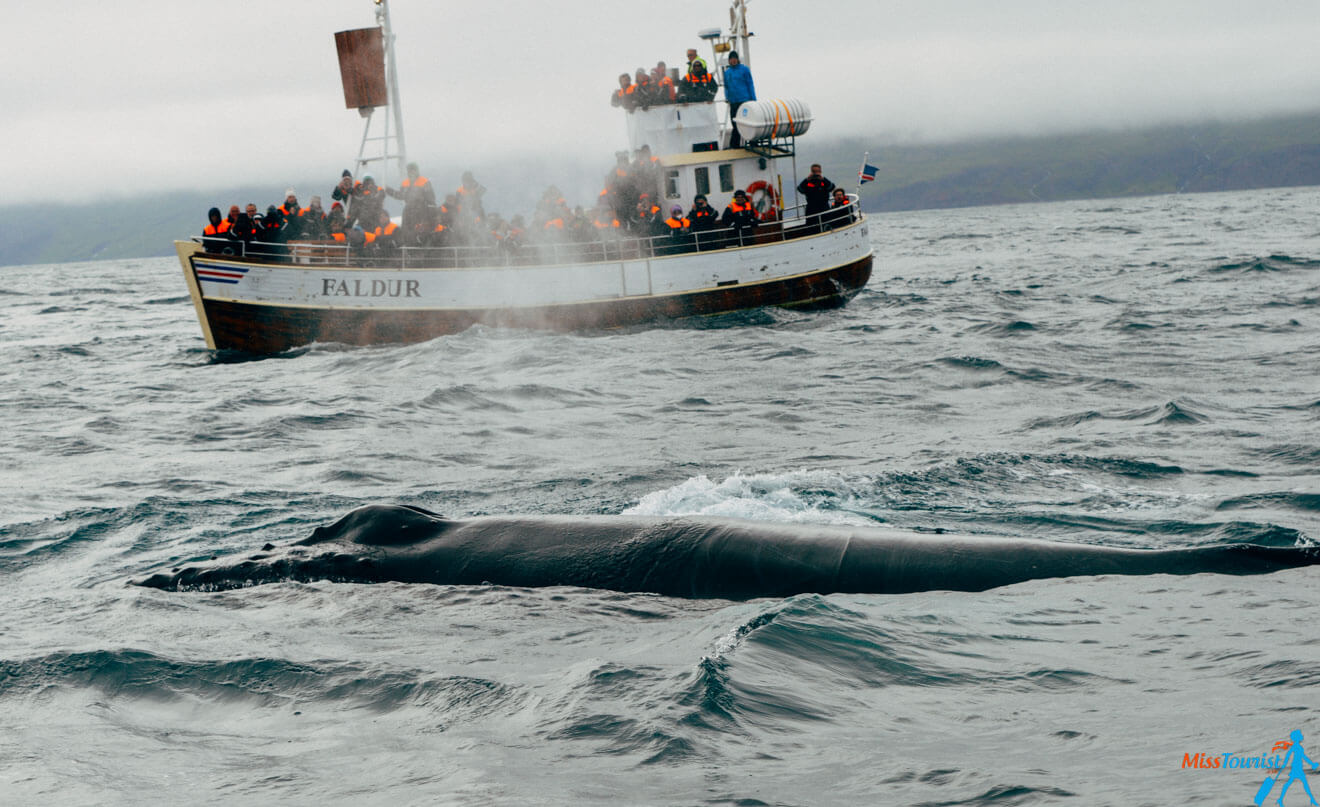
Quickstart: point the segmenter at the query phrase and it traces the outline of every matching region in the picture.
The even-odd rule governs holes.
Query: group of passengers
[[[808,226],[818,232],[851,222],[854,217],[854,210],[850,208],[851,202],[845,191],[823,176],[821,164],[812,163],[808,177],[798,184],[797,190],[805,200],[804,214]]]
[[[685,214],[681,205],[673,205],[666,211],[661,205],[661,172],[659,160],[651,154],[649,146],[643,145],[629,163],[627,152],[618,152],[616,166],[607,176],[596,206],[592,223],[597,233],[597,240],[623,237],[634,238],[664,237],[665,243],[656,245],[670,251],[692,248],[712,248],[744,242],[750,239],[758,222],[774,220],[779,212],[773,208],[758,212],[743,190],[738,190],[722,214],[709,205],[707,195],[699,194],[693,198],[693,207]]]
[[[224,218],[217,207],[210,209],[202,240],[209,252],[284,255],[290,241],[330,241],[343,244],[361,256],[386,258],[395,255],[400,247],[497,247],[511,256],[528,254],[528,249],[569,244],[590,245],[644,239],[659,253],[750,244],[758,224],[779,218],[775,206],[759,211],[741,188],[721,213],[711,206],[705,194],[698,194],[686,214],[680,204],[662,208],[660,163],[644,144],[629,162],[628,152],[620,152],[592,210],[571,206],[555,186],[549,186],[537,204],[530,226],[519,214],[507,222],[498,214],[487,214],[482,201],[486,190],[469,171],[463,173],[461,184],[438,203],[433,183],[411,162],[399,187],[381,189],[370,175],[357,182],[346,169],[331,194],[333,202],[328,212],[322,208],[321,196],[312,196],[307,207],[301,207],[294,189],[287,190],[283,204],[269,206],[263,215],[252,202],[243,211],[232,205]],[[818,163],[798,189],[806,196],[808,224],[820,230],[854,218],[846,194],[822,176]],[[386,196],[403,201],[401,220],[396,224],[385,206]]]
[[[328,237],[335,210],[328,214],[323,210],[320,196],[312,196],[307,207],[301,207],[293,189],[287,189],[282,205],[269,205],[263,215],[254,203],[249,202],[244,209],[232,204],[225,217],[215,206],[208,211],[208,222],[203,231],[204,244],[212,252],[235,252],[234,243],[273,245],[279,245],[294,239],[319,239]],[[342,207],[336,203],[338,213],[342,218]]]
[[[625,73],[619,74],[619,88],[611,94],[611,105],[629,110],[645,109],[662,104],[708,102],[715,98],[717,85],[710,73],[705,61],[698,56],[696,49],[687,49],[687,70],[680,80],[677,67],[670,71],[662,60],[648,72],[644,67],[636,68],[635,77]]]
[[[250,254],[286,254],[285,245],[294,240],[317,241],[329,240],[358,248],[368,247],[377,252],[388,252],[401,246],[423,246],[449,242],[449,232],[480,222],[483,215],[480,197],[485,189],[477,183],[470,172],[464,172],[461,185],[438,206],[432,182],[421,175],[416,163],[411,163],[399,188],[380,188],[371,175],[356,181],[347,169],[331,192],[332,204],[329,212],[323,209],[321,196],[312,196],[307,207],[300,207],[295,190],[287,189],[284,204],[269,206],[263,215],[254,203],[248,203],[244,211],[234,204],[223,217],[218,208],[210,208],[202,242],[212,252]],[[401,223],[394,223],[385,207],[386,196],[403,200],[404,209]]]

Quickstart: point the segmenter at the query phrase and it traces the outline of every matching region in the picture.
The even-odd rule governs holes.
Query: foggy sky
[[[1000,0],[819,0],[815,3],[751,0],[751,64],[759,96],[804,98],[816,119],[798,150],[809,153],[811,139],[866,135],[877,143],[960,139],[979,135],[1034,134],[1320,109],[1320,69],[1314,54],[1320,35],[1320,12],[1314,0]],[[326,176],[326,190],[356,156],[363,125],[355,110],[344,109],[332,33],[374,24],[372,0],[233,0],[227,3],[71,2],[15,5],[1,13],[9,36],[0,57],[4,77],[0,134],[9,168],[3,205],[30,200],[85,201],[100,195],[269,183],[276,198],[297,177]],[[679,68],[699,29],[729,24],[725,0],[687,0],[634,4],[578,0],[454,3],[392,0],[408,155],[423,164],[486,164],[510,154],[512,162],[550,165],[566,156],[604,171],[626,141],[623,113],[607,104],[618,73],[664,61]],[[432,176],[442,188],[457,184],[457,177]]]

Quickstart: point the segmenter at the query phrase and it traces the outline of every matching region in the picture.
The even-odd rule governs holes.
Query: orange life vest
[[[667,75],[654,84],[657,96],[663,94],[663,97],[667,98],[671,101],[675,99],[676,95],[676,91],[672,80]]]
[[[664,223],[669,226],[673,230],[678,230],[690,227],[690,220],[686,217],[679,219],[672,217],[666,219]]]
[[[213,235],[218,235],[227,233],[231,229],[231,224],[226,220],[222,220],[218,226],[209,224],[205,228],[203,234],[208,236]]]

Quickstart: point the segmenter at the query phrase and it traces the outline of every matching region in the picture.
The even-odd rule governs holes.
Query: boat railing
[[[800,214],[801,205],[784,209],[786,214],[744,230],[721,228],[703,231],[640,237],[609,230],[588,242],[563,242],[538,239],[519,244],[508,240],[474,245],[416,246],[355,246],[335,241],[292,241],[284,244],[213,237],[195,237],[208,253],[266,262],[313,266],[368,268],[463,268],[584,263],[611,263],[769,244],[818,234],[852,225],[861,219],[856,196],[849,195],[849,205],[810,216]]]

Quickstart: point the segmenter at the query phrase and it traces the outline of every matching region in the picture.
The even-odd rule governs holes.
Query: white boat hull
[[[865,218],[838,229],[747,246],[615,260],[463,267],[412,267],[396,261],[390,266],[328,265],[288,261],[335,260],[322,252],[311,256],[296,249],[280,262],[207,253],[195,242],[175,242],[209,348],[265,353],[278,352],[317,341],[362,344],[421,341],[466,329],[474,323],[559,330],[628,325],[661,318],[723,313],[769,305],[814,308],[842,305],[869,280],[872,256]]]

